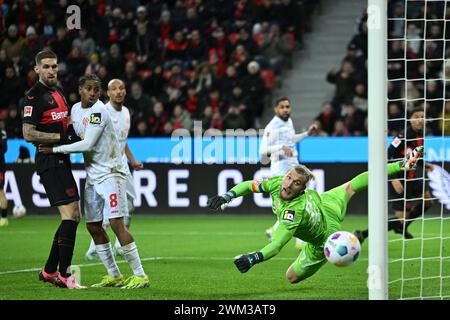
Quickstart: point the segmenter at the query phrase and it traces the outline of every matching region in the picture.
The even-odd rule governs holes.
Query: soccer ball
[[[325,244],[324,248],[324,252],[326,257],[328,261],[337,266],[347,266],[351,264],[356,261],[360,253],[361,248],[360,243],[356,236],[349,232],[345,231],[337,231],[329,236]]]
[[[26,208],[22,205],[18,205],[13,208],[13,216],[17,218],[18,218],[22,217],[26,215]]]

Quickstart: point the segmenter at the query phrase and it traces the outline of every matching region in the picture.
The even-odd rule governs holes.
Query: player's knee
[[[102,224],[92,223],[87,223],[86,225],[87,229],[91,235],[98,235],[104,232],[102,226]]]
[[[301,279],[295,272],[292,267],[289,267],[286,273],[286,277],[288,281],[292,284],[293,284],[297,283],[301,281]]]

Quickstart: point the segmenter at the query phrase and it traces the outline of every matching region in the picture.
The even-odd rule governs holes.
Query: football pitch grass
[[[275,258],[255,266],[245,274],[238,272],[233,263],[233,256],[262,248],[268,241],[263,231],[275,221],[272,215],[257,216],[220,213],[208,215],[138,216],[133,217],[131,229],[137,244],[144,268],[151,281],[150,287],[144,289],[126,290],[118,288],[90,288],[83,290],[69,290],[56,288],[47,283],[38,281],[38,272],[46,260],[51,240],[60,219],[55,216],[30,216],[20,219],[11,219],[8,227],[0,229],[0,300],[42,299],[47,300],[101,300],[105,299],[134,300],[148,299],[155,300],[273,300],[368,299],[367,278],[368,241],[364,242],[360,258],[351,267],[339,268],[328,263],[316,274],[302,283],[291,285],[286,281],[285,272],[297,255],[292,239]],[[403,278],[427,277],[423,279],[405,281],[403,288],[403,298],[418,297],[422,286],[422,296],[450,295],[450,279],[440,276],[450,276],[450,263],[448,259],[431,259],[438,255],[450,256],[450,240],[409,240],[403,248],[403,241],[395,241],[390,244],[390,281],[402,277],[401,263],[394,260],[402,257],[413,258],[422,255],[430,258],[423,261],[410,260],[404,261]],[[99,261],[86,261],[84,256],[89,244],[90,238],[83,219],[78,229],[73,264],[79,266],[82,284],[88,286],[100,281],[106,270]],[[417,237],[423,228],[426,238],[433,238],[441,235],[441,223],[439,220],[415,221],[409,229]],[[367,227],[367,216],[348,215],[343,224],[343,230],[353,231]],[[401,282],[393,282],[390,287],[390,298],[400,298]],[[126,261],[118,256],[118,265],[124,275],[129,277],[132,273]],[[450,237],[450,227],[443,225],[442,232],[446,237]],[[389,233],[390,240],[401,240],[400,235]]]

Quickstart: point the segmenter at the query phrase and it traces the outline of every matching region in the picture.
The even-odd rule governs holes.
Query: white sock
[[[114,247],[117,249],[121,248],[121,245],[119,240],[118,239],[117,237],[115,243]]]
[[[277,220],[273,226],[272,227],[272,228],[274,231],[277,230],[277,229],[279,225],[279,221]]]
[[[96,245],[96,250],[98,254],[100,259],[104,265],[107,270],[109,275],[114,277],[118,277],[122,275],[121,274],[113,255],[111,244],[109,241],[108,243],[104,244]]]
[[[92,238],[90,244],[88,251],[88,253],[95,252],[96,250],[96,246],[94,241],[93,240]]]
[[[123,246],[122,247],[123,253],[125,258],[128,262],[133,271],[134,275],[142,277],[145,276],[145,272],[144,272],[135,242],[133,242],[127,245]]]

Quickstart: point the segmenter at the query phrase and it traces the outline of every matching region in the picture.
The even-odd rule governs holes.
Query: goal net
[[[450,216],[448,210],[450,206],[450,165],[447,161],[450,157],[450,2],[439,0],[390,0],[387,7],[387,61],[388,85],[387,89],[389,161],[399,160],[410,150],[419,145],[425,145],[425,156],[414,173],[404,173],[400,176],[388,177],[388,200],[389,214],[388,227],[390,231],[388,235],[388,287],[389,299],[450,299]]]

